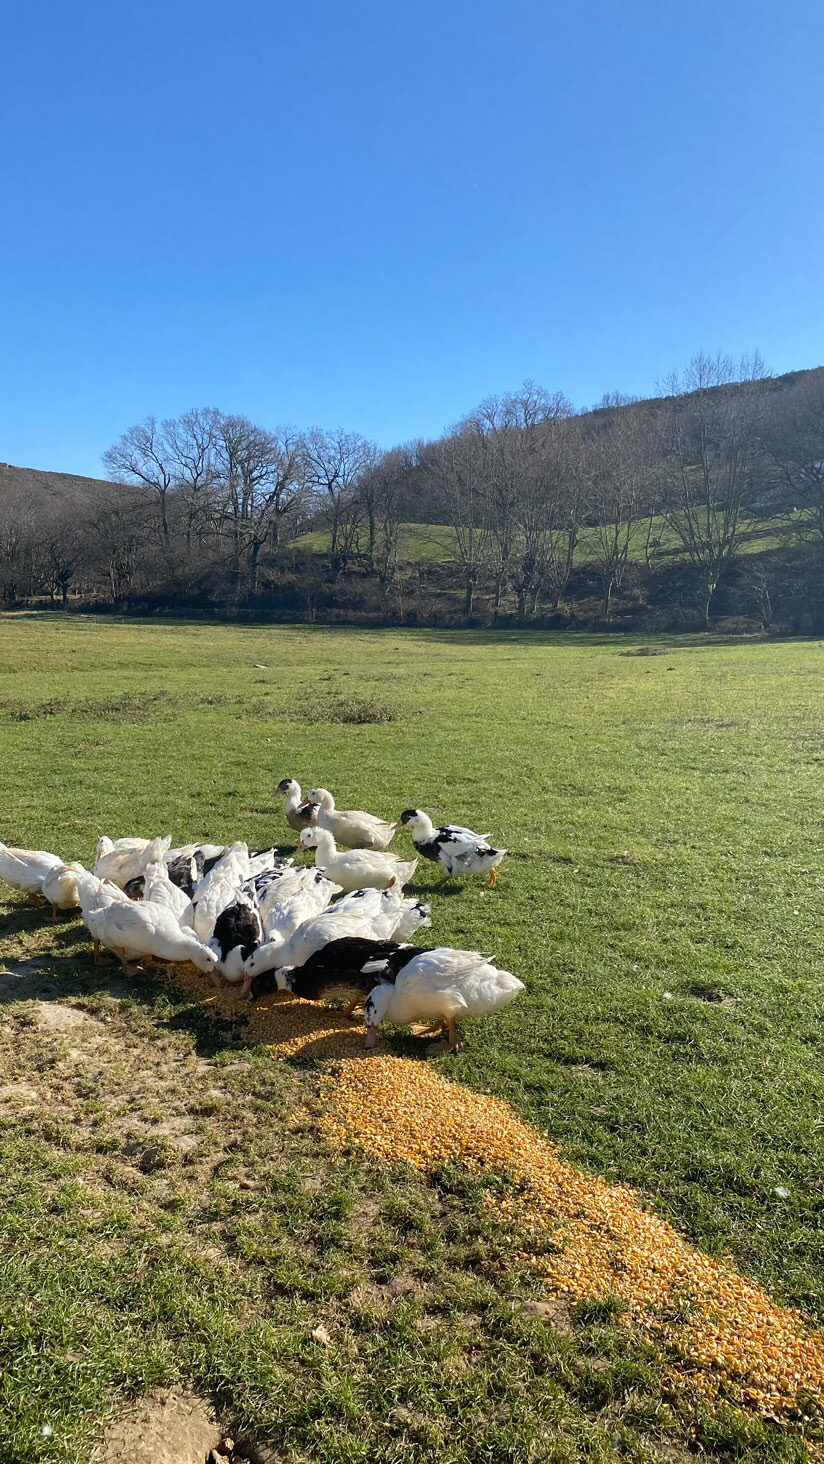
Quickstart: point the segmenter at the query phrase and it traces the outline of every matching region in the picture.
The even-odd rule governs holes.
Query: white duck
[[[130,970],[128,959],[142,960],[151,957],[169,963],[192,962],[200,971],[211,972],[216,964],[217,956],[189,930],[182,930],[173,911],[159,901],[108,899],[98,880],[98,890],[91,889],[90,909],[100,941],[116,953],[125,969]],[[85,880],[79,875],[78,884],[82,910]]]
[[[80,904],[77,883],[77,875],[89,873],[79,861],[60,864],[49,870],[42,880],[42,894],[52,908],[52,919],[56,920],[58,911],[62,910],[67,911],[77,908]]]
[[[122,888],[130,881],[143,875],[148,864],[163,858],[171,843],[171,837],[153,840],[124,838],[115,842],[103,835],[98,842],[94,873],[98,878],[109,880]]]
[[[338,852],[334,837],[326,828],[314,827],[302,831],[299,848],[303,850],[314,847],[316,851],[315,864],[345,892],[372,887],[384,889],[394,882],[400,888],[412,878],[419,861],[403,861],[392,855],[374,850],[353,850]]]
[[[216,920],[223,910],[236,901],[244,883],[249,877],[250,860],[247,845],[239,841],[231,846],[196,886],[192,898],[194,908],[193,925],[194,931],[201,941],[208,942],[213,934]]]
[[[300,785],[295,779],[285,778],[280,781],[274,793],[274,797],[284,796],[286,800],[285,809],[285,814],[287,822],[292,829],[299,833],[316,819],[316,809],[309,805],[308,801],[304,801]]]
[[[366,1044],[369,1049],[375,1045],[378,1027],[383,1020],[402,1025],[422,1020],[433,1021],[433,1034],[447,1028],[449,1048],[454,1052],[460,1047],[456,1024],[459,1017],[484,1015],[507,1005],[524,989],[523,983],[510,973],[499,969],[480,953],[444,948],[421,951],[406,945],[383,959],[367,963],[362,969],[366,973],[374,972],[381,979],[364,1003],[367,1025]]]
[[[153,863],[147,866],[144,877],[143,900],[165,905],[175,916],[182,928],[192,928],[193,916],[193,908],[192,901],[184,891],[170,879],[166,861]]]
[[[442,884],[455,877],[487,873],[491,888],[497,884],[497,868],[507,851],[487,844],[488,835],[480,835],[465,827],[449,824],[436,828],[427,814],[418,809],[409,809],[403,812],[399,822],[409,829],[417,851],[422,857],[439,864],[445,872]]]
[[[0,876],[8,885],[24,894],[34,903],[38,903],[38,897],[42,897],[42,881],[49,872],[64,864],[59,856],[46,851],[39,850],[35,851],[8,846],[0,841]]]
[[[408,941],[417,930],[431,926],[431,908],[429,904],[401,895],[393,881],[384,891],[374,888],[360,889],[339,898],[332,908],[337,912],[347,911],[366,916],[373,921],[376,939],[394,940],[400,943]]]
[[[94,962],[99,961],[100,947],[108,944],[104,927],[105,913],[112,904],[117,902],[131,904],[129,897],[117,886],[110,882],[101,880],[91,873],[85,871],[77,876],[76,883],[81,914],[92,938]]]
[[[266,901],[259,907],[266,940],[287,939],[303,921],[319,914],[327,908],[334,895],[340,892],[340,887],[330,880],[317,867],[293,871],[294,879],[284,886],[276,887],[277,897]]]
[[[307,796],[309,804],[317,810],[315,820],[316,827],[329,831],[337,843],[346,848],[380,850],[385,849],[391,841],[398,827],[397,823],[392,823],[360,810],[337,811],[333,796],[328,789],[318,788],[310,791]]]

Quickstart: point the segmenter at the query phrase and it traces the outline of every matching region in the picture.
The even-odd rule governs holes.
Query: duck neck
[[[286,803],[286,809],[287,813],[296,811],[302,800],[301,789],[299,785],[294,784],[287,794]]]
[[[430,817],[424,813],[420,813],[416,822],[416,828],[415,837],[418,842],[428,842],[433,838],[435,831],[433,823]]]
[[[317,841],[315,845],[316,855],[316,864],[322,864],[327,860],[334,857],[337,851],[334,836],[326,829],[317,826],[315,832]]]

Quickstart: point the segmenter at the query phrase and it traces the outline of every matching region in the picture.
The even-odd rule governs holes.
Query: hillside
[[[0,505],[22,505],[39,515],[42,511],[50,518],[65,511],[76,511],[86,516],[116,496],[122,496],[126,490],[122,486],[109,481],[0,463]]]

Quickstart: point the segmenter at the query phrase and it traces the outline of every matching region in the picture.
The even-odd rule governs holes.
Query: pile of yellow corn
[[[385,1161],[405,1160],[423,1170],[451,1159],[509,1174],[521,1190],[494,1201],[501,1214],[523,1238],[531,1231],[552,1228],[559,1248],[550,1258],[530,1256],[526,1238],[517,1258],[540,1267],[550,1287],[573,1300],[618,1297],[626,1304],[625,1320],[650,1332],[675,1353],[692,1387],[777,1417],[804,1412],[805,1396],[824,1401],[824,1338],[806,1328],[800,1315],[778,1306],[760,1286],[694,1249],[665,1222],[644,1209],[634,1192],[588,1175],[568,1163],[502,1101],[468,1091],[440,1077],[430,1066],[386,1056],[367,1062],[343,1062],[334,1080],[327,1078],[329,1103],[323,1126],[327,1138],[340,1148],[352,1144]]]
[[[316,1059],[361,1058],[366,1057],[363,1024],[344,1016],[343,1012],[317,1002],[305,1001],[286,992],[269,994],[250,1003],[241,996],[239,986],[215,987],[209,976],[205,976],[192,965],[185,963],[174,968],[175,984],[179,989],[200,1002],[216,1015],[247,1022],[246,1035],[250,1043],[265,1045],[279,1058],[303,1057]],[[379,1038],[377,1050],[387,1050],[387,1044]]]
[[[807,1397],[824,1404],[824,1338],[808,1329],[799,1314],[776,1305],[763,1288],[693,1248],[665,1222],[645,1209],[632,1191],[588,1175],[561,1159],[552,1145],[522,1121],[504,1101],[475,1093],[443,1079],[428,1065],[378,1053],[364,1061],[363,1028],[336,1010],[281,993],[247,1004],[232,987],[218,990],[195,967],[176,967],[177,986],[220,1016],[246,1019],[248,1040],[268,1046],[275,1056],[343,1059],[323,1081],[327,1103],[321,1129],[335,1148],[355,1146],[384,1161],[406,1161],[424,1171],[450,1159],[510,1175],[519,1188],[491,1201],[521,1240],[516,1259],[540,1268],[549,1287],[573,1300],[618,1297],[625,1305],[624,1320],[641,1328],[671,1350],[678,1361],[677,1379],[692,1388],[781,1419],[804,1412]],[[531,1254],[528,1236],[552,1228],[555,1243],[551,1257]]]

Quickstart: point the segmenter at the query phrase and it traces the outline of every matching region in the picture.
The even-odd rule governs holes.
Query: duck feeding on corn
[[[391,841],[398,827],[398,823],[391,823],[376,816],[360,810],[337,810],[332,792],[322,787],[309,791],[308,801],[316,811],[315,821],[317,828],[329,831],[337,844],[350,849],[384,850]]]
[[[407,809],[402,813],[399,822],[411,832],[414,847],[423,858],[438,863],[445,872],[443,884],[456,877],[486,874],[491,888],[497,884],[497,867],[508,851],[489,845],[487,835],[480,835],[465,827],[451,824],[435,827],[430,817],[421,810]]]
[[[375,1046],[379,1024],[385,1020],[400,1026],[424,1020],[432,1022],[431,1036],[447,1030],[449,1050],[456,1052],[461,1048],[456,1025],[459,1018],[481,1016],[506,1006],[524,989],[523,983],[511,973],[500,969],[480,953],[449,948],[418,949],[404,945],[393,952],[369,961],[364,968],[364,974],[377,976],[379,982],[370,993],[365,1003],[367,1049]]]
[[[95,956],[101,943],[116,954],[125,970],[130,971],[129,960],[155,959],[169,964],[190,962],[203,972],[210,972],[216,964],[216,955],[189,929],[182,929],[174,910],[159,899],[132,901],[120,890],[90,874],[77,875],[77,885],[82,915],[96,944]]]
[[[299,967],[279,970],[277,987],[305,1000],[321,1000],[337,988],[367,994],[364,1004],[367,1025],[366,1047],[374,1048],[379,1024],[385,1020],[399,1026],[424,1021],[432,1024],[428,1035],[439,1036],[446,1027],[449,1049],[459,1051],[458,1018],[482,1016],[508,1005],[524,988],[523,983],[508,971],[501,970],[480,953],[443,947],[423,950],[391,940],[374,939],[358,934],[334,938],[311,953]],[[359,995],[345,1009],[350,1016],[363,997]]]
[[[299,848],[303,851],[314,847],[316,851],[315,865],[346,892],[372,887],[384,889],[395,883],[400,888],[413,877],[418,861],[403,861],[392,855],[375,850],[357,849],[338,851],[335,839],[329,830],[318,826],[302,831]]]
[[[334,941],[354,936],[389,942],[401,933],[407,938],[431,923],[428,906],[409,898],[404,898],[394,886],[382,892],[364,891],[364,899],[348,898],[330,906],[322,912],[302,922],[287,939],[273,939],[261,945],[246,961],[243,994],[255,998],[269,991],[287,989],[285,969],[303,967],[313,954]]]

